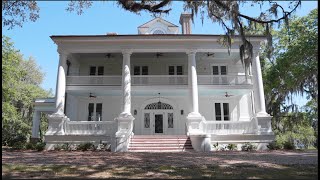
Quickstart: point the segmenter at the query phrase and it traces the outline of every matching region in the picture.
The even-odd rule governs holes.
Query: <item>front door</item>
[[[156,114],[155,117],[155,133],[163,133],[163,115],[161,114]]]

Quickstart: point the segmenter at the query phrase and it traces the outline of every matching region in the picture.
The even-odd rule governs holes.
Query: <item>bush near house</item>
[[[242,145],[241,148],[242,151],[252,151],[257,149],[257,146],[252,144],[253,143],[246,143]]]

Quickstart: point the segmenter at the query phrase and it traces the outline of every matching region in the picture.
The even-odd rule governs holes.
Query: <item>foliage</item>
[[[227,147],[228,150],[232,151],[237,150],[237,145],[235,144],[228,144]]]
[[[44,142],[37,142],[35,146],[35,149],[39,151],[43,151],[45,149],[46,143]]]
[[[40,69],[36,64],[34,58],[29,58],[29,60],[24,60],[22,55],[14,48],[13,44],[8,37],[2,35],[2,107],[2,145],[12,146],[16,146],[19,148],[23,148],[31,134],[33,111],[33,103],[35,98],[40,97],[46,97],[50,96],[49,92],[43,90],[40,86],[44,76]]]
[[[268,149],[271,150],[276,150],[284,148],[283,147],[283,145],[279,143],[279,142],[275,140],[275,141],[270,142],[267,146]]]
[[[77,150],[87,151],[88,150],[93,150],[95,147],[93,143],[89,142],[85,143],[83,143],[78,145],[77,148]]]
[[[274,26],[284,24],[289,28],[289,18],[291,14],[295,12],[297,8],[301,6],[301,0],[288,2],[289,6],[287,8],[274,1],[268,1],[258,0],[250,2],[250,7],[247,1],[235,1],[213,0],[199,0],[195,1],[191,0],[185,0],[184,11],[190,10],[192,15],[192,19],[200,12],[202,23],[205,15],[214,22],[218,22],[225,30],[226,33],[223,39],[228,48],[228,52],[230,53],[232,43],[232,39],[235,34],[239,34],[241,38],[240,50],[241,60],[245,65],[245,69],[247,69],[252,61],[253,53],[253,47],[251,43],[246,37],[244,25],[256,29],[257,23],[263,26],[268,40],[267,49],[268,58],[269,56],[270,58],[273,50],[272,43],[272,37],[270,30]],[[30,11],[29,19],[33,21],[37,20],[39,11],[36,1],[10,1],[6,0],[2,5],[3,15],[3,26],[9,26],[10,29],[17,25],[22,27],[22,23],[26,21],[26,14]],[[160,1],[148,0],[139,1],[125,0],[118,0],[117,2],[120,7],[128,11],[139,14],[142,11],[146,11],[154,14],[169,13],[172,9],[168,7],[171,5],[172,0],[164,0]],[[83,13],[83,10],[91,7],[93,2],[89,0],[82,0],[80,1],[71,1],[66,9],[68,12],[76,11],[79,15]],[[246,6],[247,4],[246,10],[249,8],[260,6],[261,14],[257,17],[251,17],[240,11],[240,7]],[[262,6],[267,5],[266,10],[262,10]]]
[[[252,151],[257,149],[257,146],[252,144],[253,143],[246,143],[242,145],[241,148],[242,151]]]

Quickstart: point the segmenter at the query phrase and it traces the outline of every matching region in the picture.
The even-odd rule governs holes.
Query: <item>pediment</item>
[[[142,25],[138,27],[138,33],[141,34],[177,34],[179,30],[177,29],[180,28],[176,25],[163,19],[159,17],[157,17]]]

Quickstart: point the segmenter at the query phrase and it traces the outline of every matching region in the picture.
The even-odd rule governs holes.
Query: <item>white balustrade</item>
[[[131,75],[131,84],[135,86],[152,85],[188,85],[188,79],[187,75]],[[252,84],[252,76],[238,75],[198,75],[198,85],[245,85]],[[67,85],[96,85],[117,86],[121,86],[122,76],[111,75],[113,76],[67,76]]]
[[[252,84],[252,76],[238,75],[198,75],[198,84],[201,85],[239,85],[244,84],[244,85],[248,84]]]
[[[115,128],[116,124],[114,121],[66,121],[65,124],[65,129],[66,135],[111,135],[115,132],[116,126]]]
[[[131,76],[131,81],[133,85],[187,85],[188,79],[187,80],[187,75],[133,75],[135,76]]]
[[[202,125],[202,126],[204,133],[211,134],[255,134],[257,130],[257,128],[256,119],[252,119],[251,121],[204,121]]]
[[[121,86],[121,84],[122,76],[67,76],[67,85],[106,85],[115,86],[113,85]]]

